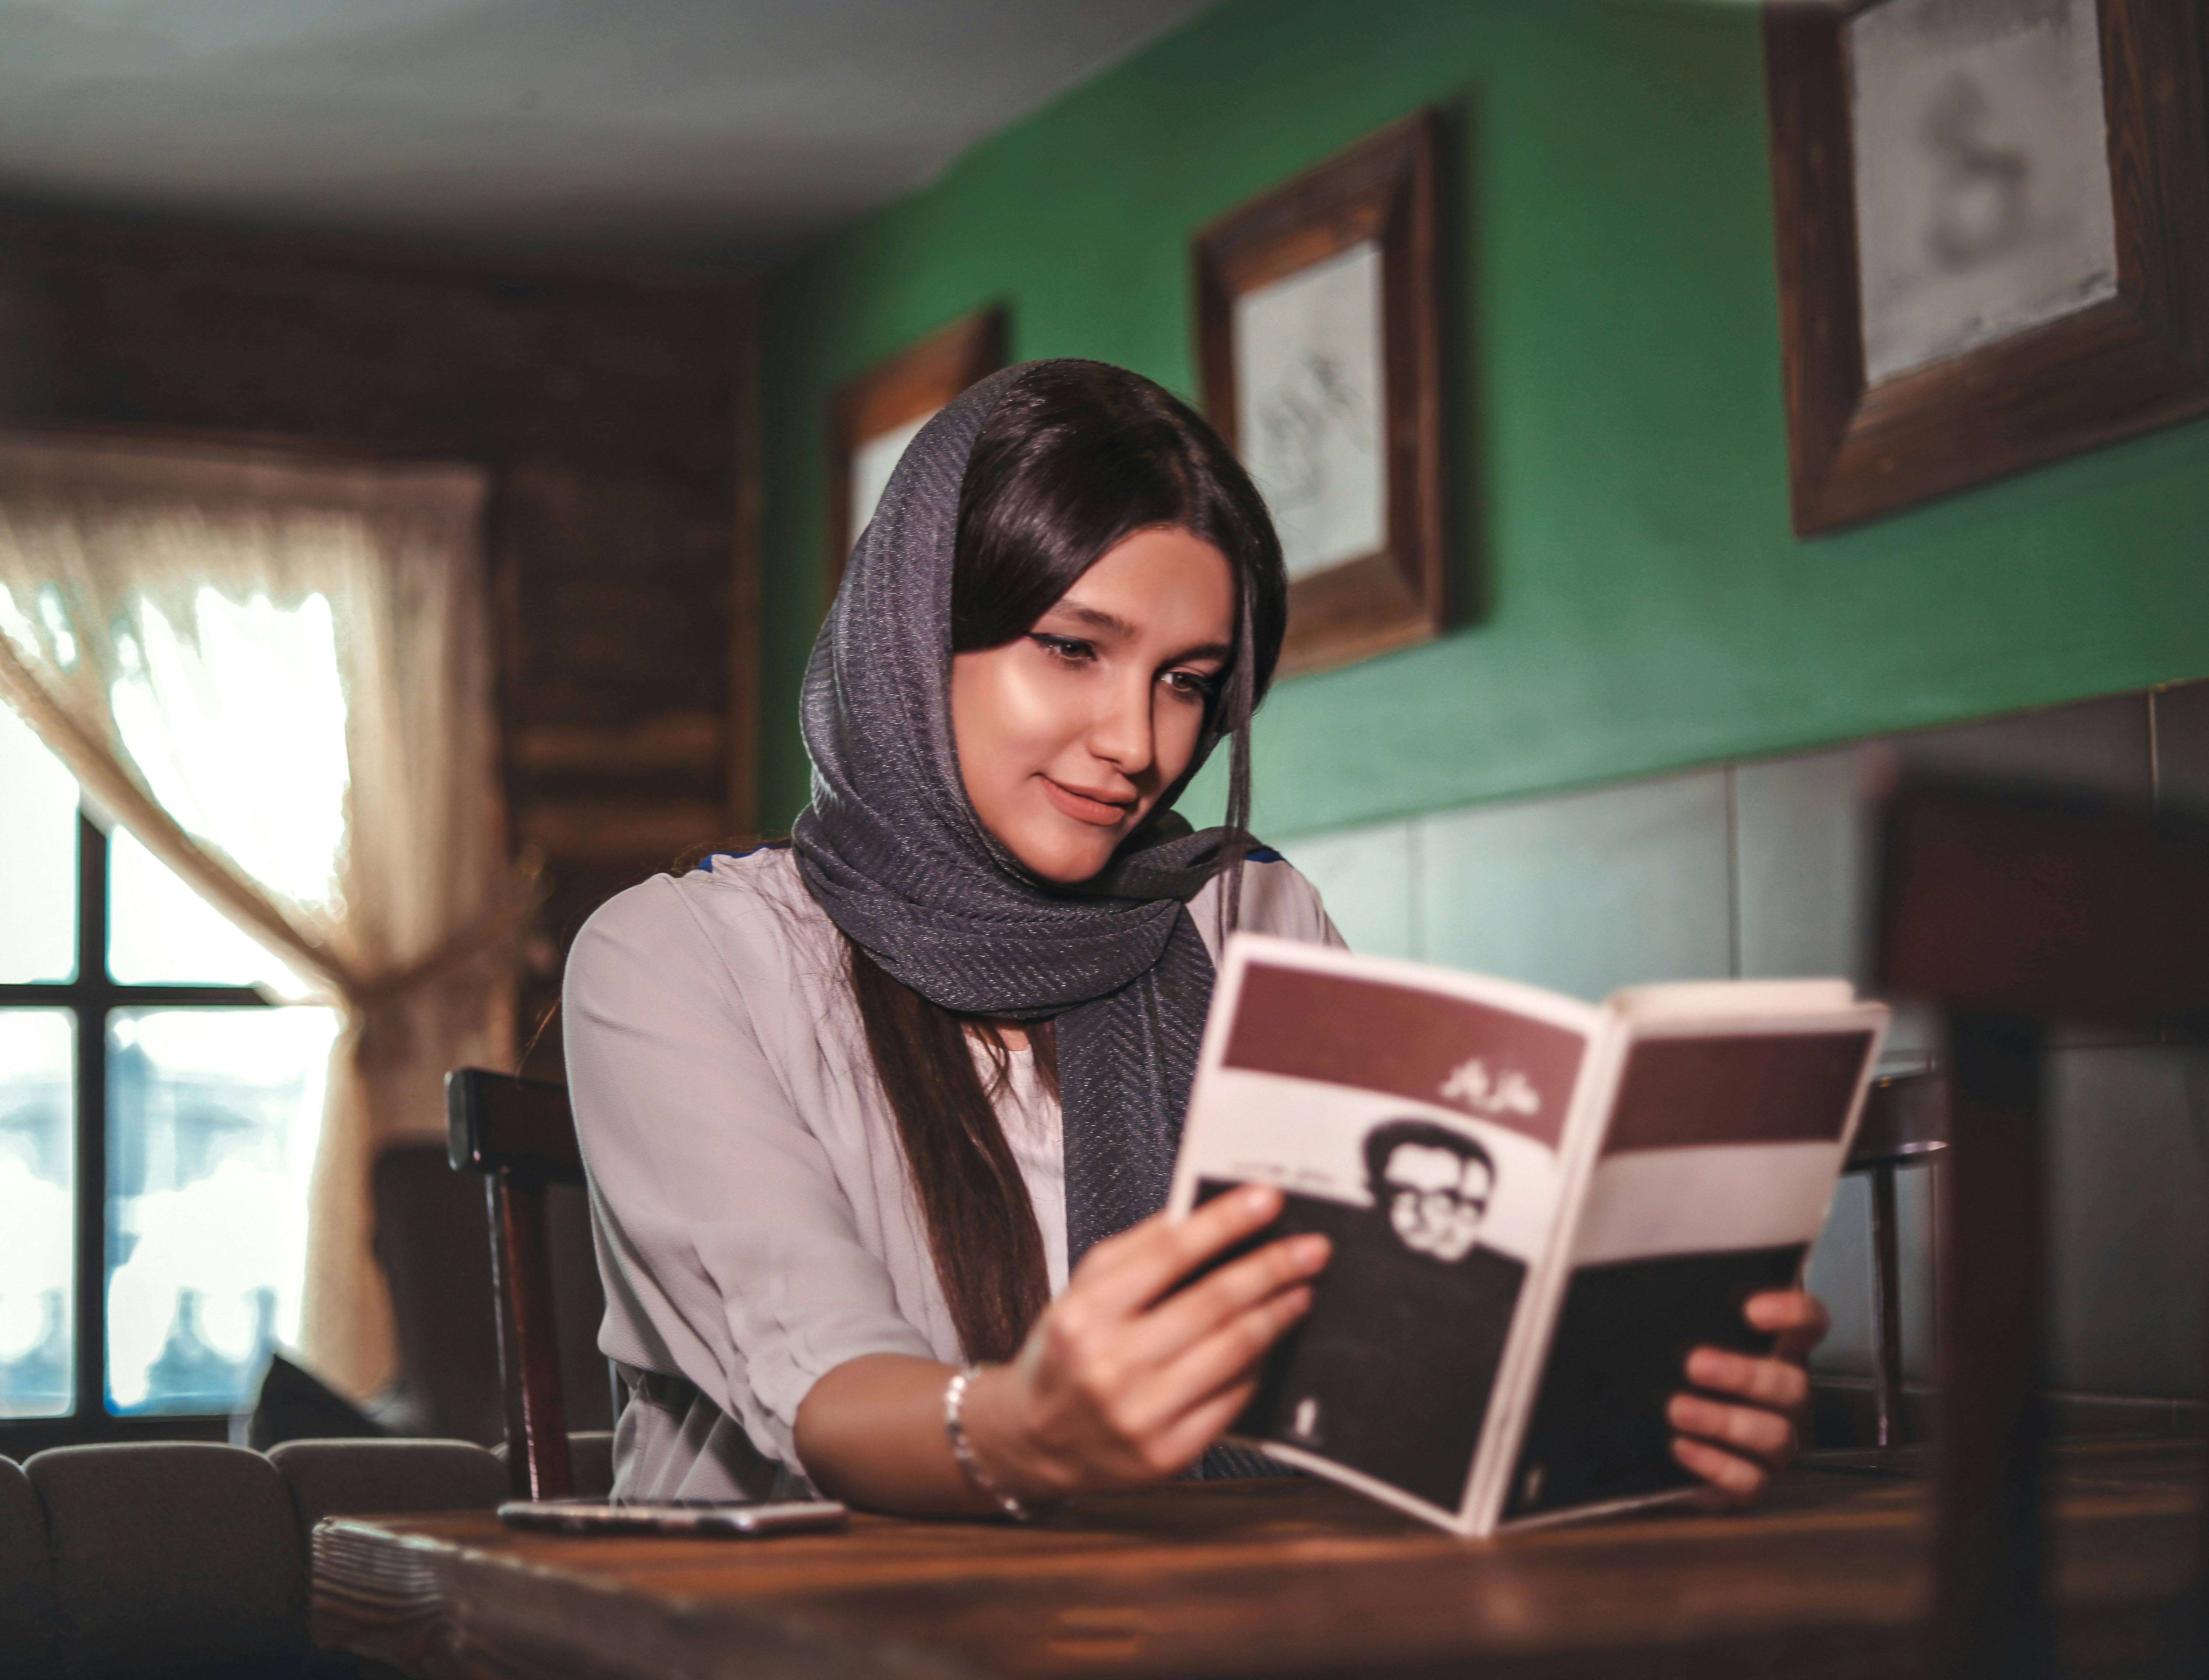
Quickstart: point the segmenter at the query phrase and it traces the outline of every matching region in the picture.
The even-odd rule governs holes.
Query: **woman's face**
[[[1230,564],[1217,547],[1179,528],[1153,528],[1132,534],[1097,561],[1026,634],[999,647],[954,656],[950,692],[954,729],[966,793],[980,820],[1020,861],[1045,879],[1070,885],[1093,877],[1191,762],[1210,695],[1231,651],[1235,595]]]

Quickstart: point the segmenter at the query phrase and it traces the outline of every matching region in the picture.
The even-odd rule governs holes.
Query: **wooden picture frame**
[[[900,435],[923,422],[975,382],[1003,366],[1007,336],[1004,310],[994,305],[965,315],[879,363],[841,387],[834,397],[832,417],[829,537],[824,600],[833,598],[864,520],[854,518],[854,486],[870,463],[863,453],[869,444],[889,438],[901,452]]]
[[[1763,14],[1793,525],[1803,537],[1829,532],[2209,410],[2209,158],[2206,158],[2201,20],[2195,6],[2164,0],[2098,0],[2096,16],[2115,275],[2102,297],[2011,333],[1875,380],[1868,379],[1855,98],[1852,25],[1884,0],[1849,0],[1818,6],[1768,0]]]
[[[1445,360],[1441,319],[1442,122],[1429,109],[1396,123],[1200,230],[1193,243],[1201,391],[1206,415],[1267,491],[1291,556],[1290,617],[1279,669],[1285,675],[1327,668],[1436,637],[1448,619],[1443,443]],[[1253,324],[1298,285],[1334,285],[1354,279],[1377,306],[1379,398],[1369,433],[1371,458],[1342,456],[1374,478],[1345,500],[1345,514],[1323,513],[1308,541],[1291,530],[1280,484],[1267,483],[1265,441],[1245,430],[1281,434],[1273,417],[1294,405],[1285,383],[1303,353],[1284,341],[1278,351],[1267,346],[1285,330]],[[1266,360],[1255,372],[1237,363]]]

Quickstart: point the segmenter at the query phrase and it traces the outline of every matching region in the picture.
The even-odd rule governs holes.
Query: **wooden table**
[[[511,1532],[485,1514],[324,1521],[313,1537],[315,1637],[430,1675],[791,1677],[1403,1675],[1784,1675],[1789,1680],[1927,1673],[1928,1487],[1905,1460],[1867,1455],[1798,1469],[1767,1507],[1749,1516],[1647,1515],[1467,1543],[1431,1531],[1323,1482],[1293,1480],[1181,1485],[1083,1500],[1034,1527],[858,1517],[847,1532],[760,1541],[569,1537]],[[2058,1467],[2058,1585],[2067,1671],[2128,1677],[2161,1672],[2195,1558],[2203,1456],[2198,1444],[2104,1443],[2064,1449]]]

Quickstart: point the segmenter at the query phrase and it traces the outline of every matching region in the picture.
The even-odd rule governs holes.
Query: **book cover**
[[[1767,1352],[1739,1311],[1749,1293],[1792,1284],[1824,1215],[1884,1016],[1837,982],[1699,985],[1636,990],[1599,1007],[1505,981],[1237,934],[1223,964],[1177,1167],[1172,1205],[1182,1211],[1242,1183],[1268,1183],[1285,1195],[1284,1213],[1260,1238],[1320,1231],[1333,1245],[1309,1312],[1271,1351],[1258,1392],[1232,1432],[1272,1453],[1460,1533],[1673,1493],[1693,1481],[1671,1456],[1663,1401],[1682,1386],[1685,1353],[1699,1342]]]

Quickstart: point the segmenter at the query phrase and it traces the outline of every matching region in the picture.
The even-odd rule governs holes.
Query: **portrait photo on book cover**
[[[1483,1239],[1506,1186],[1497,1164],[1508,1148],[1492,1148],[1469,1126],[1422,1116],[1393,1115],[1369,1126],[1360,1140],[1363,1202],[1286,1190],[1281,1218],[1266,1234],[1318,1231],[1330,1239],[1333,1251],[1307,1317],[1275,1346],[1255,1399],[1237,1424],[1236,1433],[1315,1453],[1448,1510],[1460,1505],[1527,1264]],[[1201,1185],[1200,1200],[1230,1186],[1213,1181]]]

